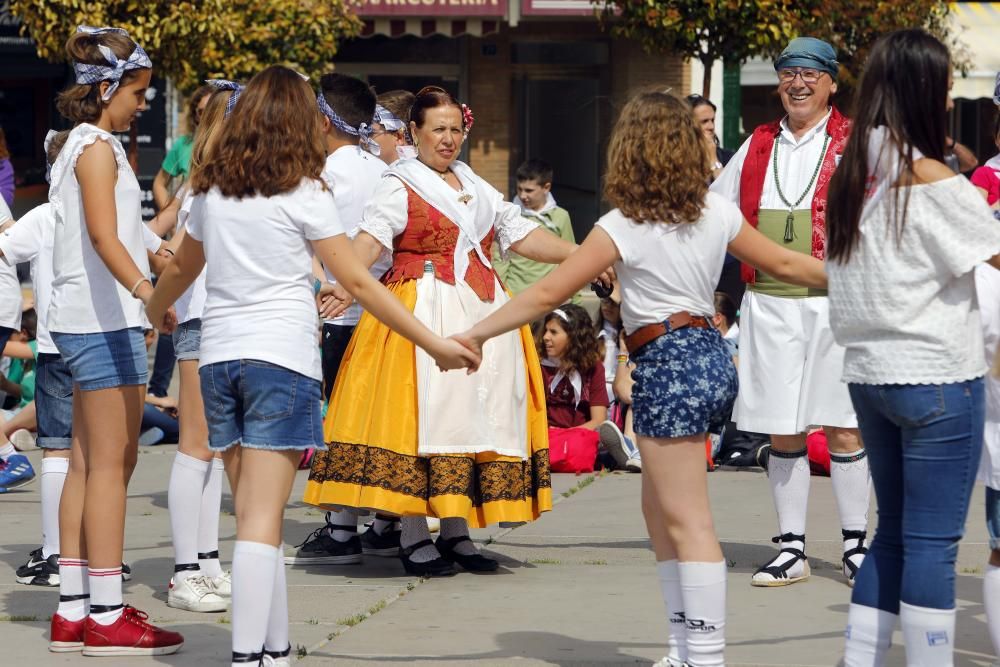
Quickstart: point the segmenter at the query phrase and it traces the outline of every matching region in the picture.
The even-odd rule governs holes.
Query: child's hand
[[[443,371],[462,368],[468,368],[472,371],[477,370],[481,361],[481,353],[475,352],[456,340],[450,338],[440,340],[433,350],[428,350],[439,368]]]
[[[324,283],[317,297],[317,303],[320,315],[325,319],[332,319],[344,312],[354,301],[352,296],[341,286],[337,284]]]
[[[452,335],[449,338],[458,342],[469,351],[477,356],[481,363],[483,341],[478,340],[475,336],[471,335],[471,330],[463,333]],[[470,368],[469,373],[471,373],[478,369],[478,362],[475,368]]]

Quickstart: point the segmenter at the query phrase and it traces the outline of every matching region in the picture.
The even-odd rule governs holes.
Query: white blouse
[[[935,182],[906,188],[900,192],[900,207],[910,191],[904,227],[897,243],[892,213],[892,193],[862,217],[860,240],[846,265],[828,260],[830,319],[836,342],[846,348],[843,381],[865,384],[947,384],[984,376],[983,337],[972,269],[1000,251],[1000,225],[978,191],[961,175]]]

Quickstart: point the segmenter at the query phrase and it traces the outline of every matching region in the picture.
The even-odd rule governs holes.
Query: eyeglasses
[[[397,136],[400,131],[380,130],[373,130],[371,137],[375,138],[387,135],[393,136]]]
[[[814,69],[789,68],[778,71],[779,80],[783,83],[792,83],[797,76],[801,78],[804,84],[816,84],[824,72]]]

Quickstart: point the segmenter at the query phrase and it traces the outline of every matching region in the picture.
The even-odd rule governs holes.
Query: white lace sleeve
[[[404,231],[407,225],[408,213],[407,193],[404,184],[396,177],[383,177],[374,191],[372,198],[364,208],[360,225],[358,229],[368,233],[381,243],[386,249],[393,250],[393,239]]]
[[[507,259],[511,245],[519,241],[540,226],[535,222],[521,215],[520,207],[512,203],[503,201],[499,205],[495,224],[496,232],[496,239],[501,255],[501,259]]]

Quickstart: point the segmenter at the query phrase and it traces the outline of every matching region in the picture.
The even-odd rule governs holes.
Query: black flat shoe
[[[441,557],[425,562],[415,562],[409,558],[416,551],[427,546],[435,546],[431,540],[423,540],[413,545],[399,550],[399,556],[406,572],[411,575],[425,577],[441,577],[455,575],[456,571],[451,562]]]
[[[460,536],[447,539],[438,537],[435,545],[444,560],[456,563],[466,570],[472,572],[495,572],[499,567],[499,561],[484,556],[480,553],[469,555],[460,554],[454,550],[457,545],[465,541],[472,543],[470,536]]]

